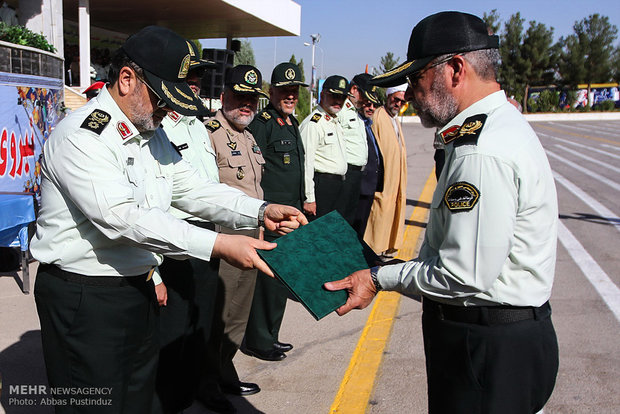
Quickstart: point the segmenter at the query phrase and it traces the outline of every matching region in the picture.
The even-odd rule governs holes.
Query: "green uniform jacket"
[[[301,209],[304,199],[304,151],[298,126],[298,122],[295,117],[289,115],[292,125],[288,125],[282,117],[270,103],[264,110],[259,113],[248,127],[253,135],[262,152],[265,162],[261,186],[264,191],[264,197],[266,201],[289,205]]]

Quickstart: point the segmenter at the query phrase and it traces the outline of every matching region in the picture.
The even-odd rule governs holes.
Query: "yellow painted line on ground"
[[[593,140],[601,142],[608,143],[613,145],[620,146],[620,143],[618,142],[602,138],[589,135],[582,134],[576,133],[553,127],[545,125],[535,125],[538,127],[551,130],[560,133]]]
[[[330,409],[330,413],[349,414],[356,414],[365,413],[375,384],[375,379],[383,357],[383,352],[390,336],[394,320],[400,304],[401,294],[394,292],[381,292],[377,295],[372,309],[342,381],[338,392]],[[405,230],[403,247],[398,253],[398,259],[409,260],[415,256],[422,239],[423,228],[418,226],[407,226]],[[418,200],[430,204],[436,183],[434,168],[427,180]],[[409,220],[422,223],[427,221],[428,214],[428,208],[416,206]]]

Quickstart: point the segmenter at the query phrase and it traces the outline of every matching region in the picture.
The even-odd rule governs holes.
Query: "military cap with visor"
[[[365,73],[361,73],[354,76],[350,83],[349,90],[350,91],[352,85],[355,85],[361,91],[363,96],[371,102],[377,105],[380,105],[380,101],[376,93],[376,86],[369,83],[372,78],[372,75]]]
[[[261,88],[262,82],[262,76],[260,71],[256,67],[249,65],[238,65],[228,69],[225,75],[225,86],[231,88],[235,93],[244,94],[260,94],[269,97]]]
[[[130,59],[143,69],[145,81],[152,89],[155,94],[166,103],[168,107],[183,115],[202,115],[207,114],[208,110],[199,98],[194,93],[186,82],[186,77],[190,67],[190,62],[193,51],[190,43],[176,33],[166,28],[155,26],[147,26],[128,38],[121,47]]]
[[[347,95],[348,91],[348,83],[347,79],[341,76],[337,75],[332,75],[325,79],[323,85],[322,90],[329,92],[333,94]]]
[[[378,86],[386,87],[395,86],[407,82],[406,77],[420,71],[434,59],[438,56],[448,54],[455,54],[484,49],[499,49],[499,36],[489,34],[487,26],[479,17],[465,13],[453,11],[435,13],[423,19],[413,29],[409,42],[406,62],[392,70],[374,77],[371,82]]]
[[[189,70],[202,69],[214,69],[218,66],[215,62],[200,58],[201,54],[199,48],[194,42],[187,40],[187,42],[191,49],[190,54],[190,63]]]
[[[309,85],[303,82],[301,75],[301,71],[298,66],[292,63],[288,62],[284,62],[279,64],[273,69],[271,77],[271,86],[277,87],[295,85],[306,87]]]

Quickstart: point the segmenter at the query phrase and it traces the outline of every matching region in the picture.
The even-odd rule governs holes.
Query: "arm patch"
[[[214,132],[221,127],[221,126],[220,122],[214,119],[212,119],[206,123],[206,127],[209,131]]]
[[[104,111],[97,109],[92,112],[83,122],[80,127],[84,129],[88,130],[100,135],[105,128],[109,123],[111,119],[110,115]]]
[[[480,191],[473,185],[466,182],[457,182],[448,187],[444,195],[444,202],[449,210],[452,212],[468,211],[472,210],[477,203],[480,197]]]

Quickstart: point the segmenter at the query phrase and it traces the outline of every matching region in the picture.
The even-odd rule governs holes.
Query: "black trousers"
[[[40,321],[43,350],[49,384],[52,388],[77,389],[91,387],[110,389],[110,395],[101,395],[105,400],[105,406],[101,401],[82,404],[67,397],[65,405],[56,405],[56,413],[150,414],[154,390],[158,351],[157,327],[158,323],[157,309],[152,281],[146,281],[146,277],[127,278],[132,281],[127,286],[95,286],[61,279],[43,267],[38,273],[35,284],[34,294]],[[86,396],[76,395],[75,400],[81,400]]]
[[[508,414],[536,413],[542,409],[552,393],[558,369],[558,347],[556,335],[552,324],[550,307],[536,308],[536,318],[516,322],[491,324],[458,322],[445,317],[428,303],[425,297],[422,319],[427,372],[429,413],[434,414],[452,413],[475,414],[487,413]]]
[[[343,216],[352,227],[356,218],[356,213],[358,206],[358,202],[360,198],[360,194],[362,179],[362,171],[361,167],[355,166],[349,164],[343,185],[343,194],[344,212]]]
[[[359,237],[363,239],[364,235],[368,222],[369,217],[374,199],[374,193],[371,195],[360,195],[358,200],[356,213],[354,222],[353,227],[356,231]]]
[[[168,297],[167,306],[160,308],[160,325],[159,334],[160,342],[159,365],[157,370],[156,391],[152,414],[177,412],[191,406],[198,392],[199,381],[207,374],[207,345],[211,332],[217,288],[219,260],[215,259],[209,262],[193,258],[182,260],[165,258],[159,269],[163,281],[167,288]]]
[[[316,219],[334,210],[336,210],[344,217],[346,213],[346,200],[344,190],[344,176],[338,175],[315,172],[314,176],[316,207]]]

